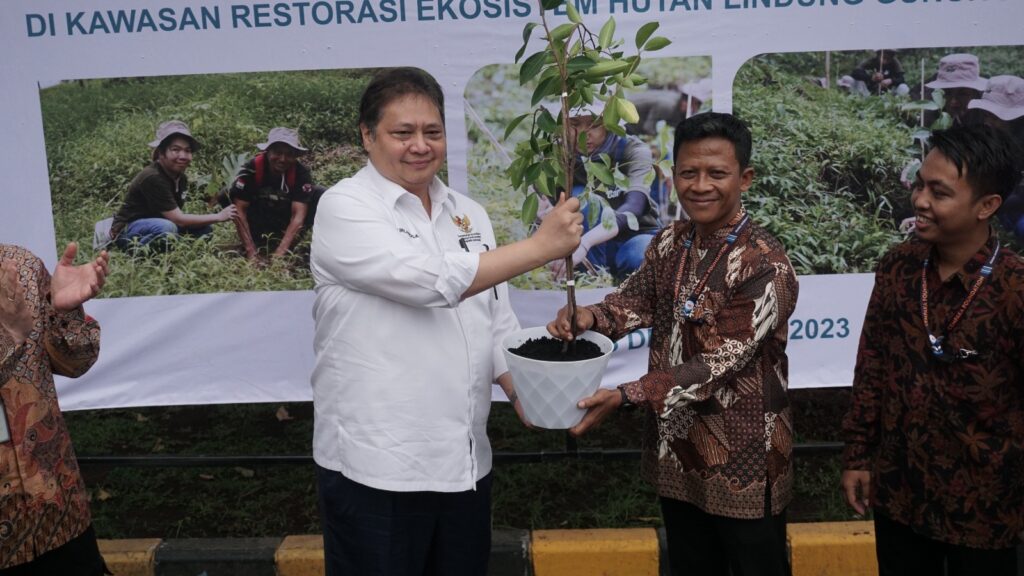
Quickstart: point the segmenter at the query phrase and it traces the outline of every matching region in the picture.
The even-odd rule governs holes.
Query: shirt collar
[[[412,194],[400,185],[388,179],[377,170],[370,160],[367,160],[367,169],[376,186],[378,193],[390,206],[394,207],[400,199]],[[439,178],[435,176],[429,188],[428,193],[430,197],[432,206],[445,206],[449,210],[454,210],[456,206],[456,197],[452,192]]]
[[[981,269],[991,256],[994,249],[997,238],[995,231],[990,227],[988,240],[964,265],[962,269],[956,271],[950,279],[956,278],[965,288],[970,288],[976,279],[980,274]],[[935,259],[934,247],[930,248],[933,260]]]

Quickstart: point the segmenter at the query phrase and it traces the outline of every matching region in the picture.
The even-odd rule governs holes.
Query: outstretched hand
[[[59,311],[71,311],[98,294],[105,282],[106,277],[109,271],[109,254],[104,250],[93,261],[77,266],[73,264],[78,248],[76,243],[72,242],[68,244],[52,275],[50,297],[53,307]]]

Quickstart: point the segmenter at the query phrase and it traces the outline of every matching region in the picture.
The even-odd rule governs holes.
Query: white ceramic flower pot
[[[596,358],[581,361],[561,362],[533,360],[511,353],[509,349],[518,347],[529,339],[550,337],[545,327],[534,327],[520,330],[505,338],[503,348],[515,390],[519,398],[526,417],[535,426],[550,429],[565,429],[576,425],[581,421],[586,411],[576,407],[578,401],[595,393],[599,387],[614,345],[612,341],[604,335],[591,331],[580,334],[576,338],[590,341],[598,345],[603,354]]]

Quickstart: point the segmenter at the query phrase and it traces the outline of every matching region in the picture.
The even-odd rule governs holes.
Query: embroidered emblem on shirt
[[[473,230],[471,222],[468,215],[464,215],[460,216],[451,216],[452,220],[456,227],[464,234],[469,234]]]

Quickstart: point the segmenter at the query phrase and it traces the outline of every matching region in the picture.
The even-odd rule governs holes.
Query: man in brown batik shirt
[[[841,484],[848,502],[859,514],[873,509],[880,575],[927,574],[1006,576],[1017,574],[1016,548],[1024,522],[1024,261],[1002,244],[989,223],[1020,178],[1021,152],[1010,135],[992,127],[974,125],[935,132],[914,184],[911,201],[915,212],[915,236],[892,249],[879,264],[860,339],[851,405],[843,423],[846,444]]]
[[[579,309],[577,330],[593,329],[617,340],[637,328],[652,327],[649,372],[640,379],[582,400],[578,406],[589,410],[572,434],[580,435],[618,408],[630,405],[642,406],[647,416],[642,474],[656,487],[661,502],[672,574],[703,575],[785,575],[789,570],[786,550],[785,509],[791,498],[793,476],[791,463],[792,425],[787,389],[788,362],[785,350],[789,317],[797,299],[797,279],[781,244],[748,216],[740,197],[752,185],[751,136],[745,124],[729,114],[706,113],[685,120],[676,128],[674,184],[689,218],[661,230],[649,245],[642,266],[600,304]],[[565,308],[547,328],[555,337],[572,338]]]
[[[101,576],[107,572],[91,524],[88,497],[76,460],[70,437],[58,403],[53,373],[74,377],[83,374],[99,357],[99,325],[84,313],[82,304],[100,291],[107,273],[108,257],[105,251],[91,262],[73,267],[77,246],[69,245],[51,277],[37,257],[20,247],[0,243],[0,423],[0,576],[21,575]]]

